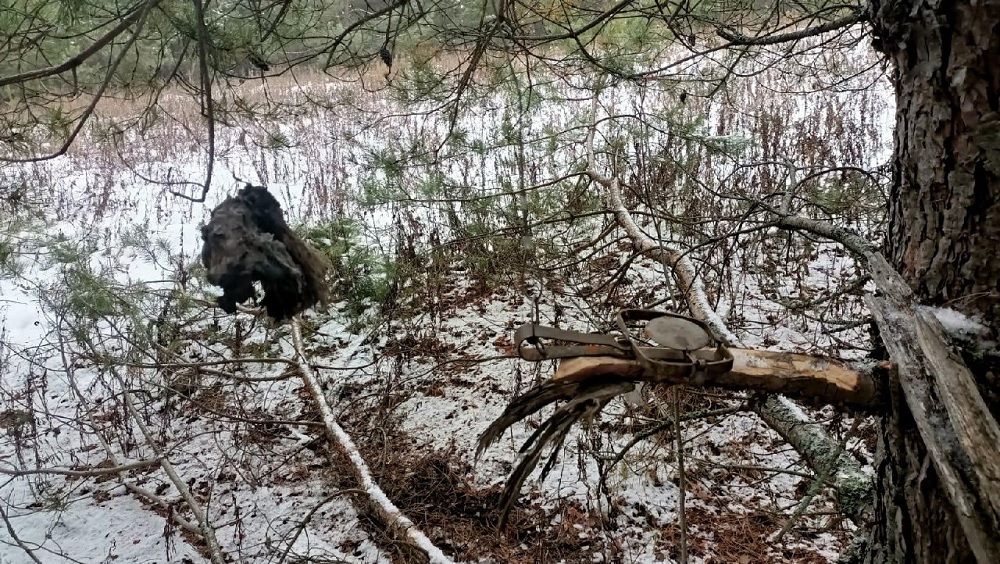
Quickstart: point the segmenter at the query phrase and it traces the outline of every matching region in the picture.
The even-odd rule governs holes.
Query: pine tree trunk
[[[887,255],[923,303],[942,305],[980,316],[997,332],[1000,315],[1000,99],[1000,0],[874,0],[870,6],[876,46],[895,64],[894,80],[897,98],[895,147]],[[904,401],[899,400],[890,416],[883,418],[877,463],[877,518],[880,524],[871,539],[867,556],[868,562],[918,562],[932,564],[976,561],[956,513],[942,486]],[[987,402],[992,397],[990,367],[970,365]],[[998,406],[990,405],[995,416]]]

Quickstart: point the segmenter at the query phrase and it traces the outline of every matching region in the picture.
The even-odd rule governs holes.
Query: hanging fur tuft
[[[268,315],[276,320],[288,318],[318,303],[326,303],[328,298],[325,278],[331,267],[324,257],[295,235],[286,224],[280,205],[266,188],[248,184],[235,195],[228,198],[213,210],[210,220],[201,230],[203,240],[202,263],[207,268],[207,280],[225,291],[218,299],[219,306],[228,313],[235,313],[237,305],[257,296],[252,283],[259,280],[265,293],[260,303],[265,307]]]

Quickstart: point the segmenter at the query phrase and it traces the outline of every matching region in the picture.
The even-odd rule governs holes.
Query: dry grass
[[[586,511],[570,503],[565,503],[561,508],[545,510],[533,505],[521,505],[515,508],[503,531],[496,528],[500,516],[499,505],[502,485],[483,489],[470,484],[471,466],[451,452],[428,452],[415,448],[397,449],[393,458],[384,462],[377,471],[379,482],[404,513],[426,532],[434,543],[458,561],[473,561],[482,560],[519,564],[546,562],[577,562],[590,561],[594,545],[574,525],[585,523],[591,529],[595,524]],[[411,562],[412,553],[398,553],[396,561],[403,563]],[[553,514],[563,514],[560,525],[544,525],[552,520]]]

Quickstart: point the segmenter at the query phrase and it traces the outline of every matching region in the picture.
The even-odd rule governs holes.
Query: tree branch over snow
[[[197,501],[187,484],[181,477],[167,458],[133,402],[131,392],[125,390],[123,397],[126,408],[147,443],[157,455],[161,467],[171,482],[178,491],[197,521],[199,531],[204,539],[209,553],[210,559],[213,564],[223,564],[227,561],[224,556],[206,512]],[[126,386],[121,382],[122,388],[127,390]]]
[[[292,342],[296,355],[296,361],[306,388],[315,401],[332,442],[348,462],[360,485],[383,521],[399,536],[406,539],[426,554],[431,564],[452,564],[451,560],[397,507],[392,502],[377,483],[357,447],[351,438],[338,423],[309,362],[303,344],[300,321],[297,316],[291,319]]]
[[[740,339],[730,331],[719,315],[711,308],[702,282],[691,259],[675,249],[663,247],[642,231],[623,203],[618,179],[605,177],[597,171],[593,142],[596,126],[592,126],[587,139],[588,153],[588,166],[584,174],[604,188],[608,207],[621,227],[625,230],[635,250],[644,253],[661,262],[672,271],[693,315],[708,324],[718,338],[730,345],[741,346]]]
[[[803,411],[781,395],[770,395],[754,409],[761,418],[788,441],[817,473],[831,476],[846,515],[860,517],[867,514],[865,508],[870,503],[872,491],[872,478],[864,473],[857,462],[846,453],[831,457],[828,453],[840,452],[840,447],[821,427],[808,419]],[[611,210],[630,237],[636,250],[642,251],[670,267],[693,315],[704,321],[729,344],[738,347],[742,346],[740,339],[730,331],[723,320],[710,306],[704,289],[691,260],[677,250],[664,247],[654,241],[640,229],[623,203],[617,180],[604,178],[588,166],[588,175],[604,187]]]
[[[801,185],[806,179],[801,181],[797,178],[795,166],[790,163],[785,163],[788,173],[785,190],[780,207],[776,209],[771,208],[762,202],[757,203],[778,217],[775,224],[778,228],[808,232],[838,243],[870,263],[874,254],[878,253],[878,247],[871,242],[854,231],[835,225],[830,222],[817,220],[797,215],[792,208],[796,193]],[[808,178],[817,177],[815,173]]]
[[[210,558],[213,564],[222,564],[225,560],[213,529],[205,518],[205,514],[197,504],[185,482],[181,479],[167,459],[158,444],[154,442],[147,426],[139,419],[140,415],[132,402],[131,392],[125,391],[122,395],[129,415],[136,423],[147,442],[157,455],[155,462],[159,464],[182,496],[195,516],[197,523],[192,523],[183,517],[167,502],[155,494],[137,485],[122,479],[120,473],[116,472],[125,488],[134,494],[168,511],[169,515],[168,519],[172,520],[185,530],[191,533],[202,537],[210,553]],[[87,405],[87,400],[76,381],[75,364],[70,362],[66,344],[61,333],[58,333],[58,349],[63,365],[67,367],[67,375],[69,387],[81,405]],[[114,450],[99,432],[93,436],[99,441],[108,459],[116,470],[147,463],[123,464],[119,462]],[[91,410],[86,410],[82,416],[92,429],[101,429],[95,420]],[[112,368],[110,372],[127,391],[116,369]],[[98,354],[92,343],[87,342],[91,355]]]
[[[848,27],[867,20],[867,12],[865,6],[855,6],[852,14],[826,23],[783,34],[773,34],[757,37],[751,37],[721,26],[716,29],[718,35],[733,45],[746,46],[766,46],[800,40]]]
[[[41,560],[34,554],[34,550],[25,543],[19,536],[10,521],[9,517],[2,504],[0,504],[0,518],[4,522],[7,532],[16,545],[34,562],[37,564],[42,564]]]

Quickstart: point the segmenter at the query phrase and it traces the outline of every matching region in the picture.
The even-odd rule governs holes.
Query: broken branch
[[[426,554],[431,564],[451,564],[452,560],[445,555],[388,497],[375,480],[367,464],[351,438],[338,423],[309,362],[303,344],[301,333],[301,325],[297,316],[291,319],[292,340],[300,373],[306,388],[315,402],[332,443],[348,463],[360,486],[383,521],[389,525],[399,536],[406,539]]]

